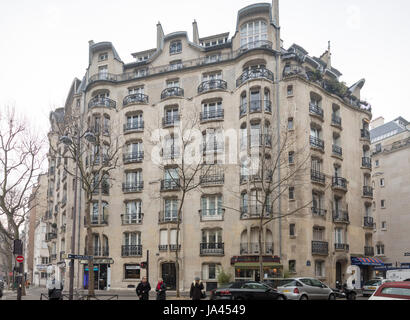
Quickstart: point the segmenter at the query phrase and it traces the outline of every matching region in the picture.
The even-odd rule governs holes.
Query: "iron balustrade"
[[[322,118],[324,117],[324,113],[323,109],[319,106],[313,103],[310,103],[309,106],[309,112],[314,115],[318,116]]]
[[[142,256],[142,245],[123,245],[122,248],[121,253],[122,257],[133,257]]]
[[[125,107],[132,104],[137,104],[141,103],[144,104],[148,104],[149,102],[149,98],[147,95],[139,93],[135,94],[132,94],[125,97],[123,101],[123,106]]]
[[[339,157],[343,156],[343,152],[342,148],[336,145],[333,145],[332,147],[332,151],[334,155],[341,156]]]
[[[123,183],[122,188],[123,192],[126,193],[131,193],[140,192],[143,190],[144,186],[144,182],[135,182],[131,183]]]
[[[315,216],[324,217],[326,216],[327,210],[315,207],[312,207],[311,210],[312,210],[312,214]]]
[[[178,245],[178,246],[175,244],[171,244],[170,246],[169,244],[170,251],[173,251],[174,252],[178,250],[179,252],[181,249],[181,244]]]
[[[143,131],[144,129],[144,122],[142,121],[138,121],[134,122],[130,122],[126,124],[124,124],[124,132],[137,131]]]
[[[130,153],[127,153],[123,155],[123,161],[125,164],[134,163],[138,163],[143,161],[144,159],[144,152],[134,152]]]
[[[318,183],[325,184],[326,178],[326,176],[322,173],[320,171],[314,170],[312,168],[311,173],[311,180]]]
[[[224,243],[200,243],[200,254],[203,255],[224,255]]]
[[[168,245],[159,245],[158,247],[159,251],[168,251]]]
[[[333,177],[332,180],[332,186],[333,188],[337,188],[345,190],[347,190],[347,180],[345,178],[339,177]]]
[[[368,140],[370,140],[370,134],[369,130],[363,129],[361,129],[361,138]]]
[[[98,81],[105,81],[116,82],[117,80],[117,75],[109,73],[101,73],[93,75],[89,79],[89,83],[92,83]]]
[[[247,70],[243,72],[241,76],[237,79],[236,84],[237,87],[239,87],[243,84],[250,80],[257,79],[265,79],[269,80],[273,82],[274,80],[274,74],[269,70],[265,68],[255,68],[253,69]]]
[[[363,189],[363,196],[368,197],[373,197],[373,188],[369,186],[364,186]]]
[[[364,248],[364,255],[367,257],[374,257],[374,247],[366,246]]]
[[[224,184],[224,173],[222,172],[218,173],[208,173],[200,176],[200,181],[201,185],[217,185]]]
[[[182,88],[178,87],[169,87],[171,88],[167,88],[161,92],[161,100],[163,100],[172,97],[183,97],[184,95],[184,91]]]
[[[89,110],[90,109],[100,107],[115,109],[116,107],[116,103],[114,100],[107,98],[94,98],[92,99],[91,99],[88,105]]]
[[[318,241],[312,241],[312,254],[315,255],[328,255],[329,253],[329,249],[328,242]]]
[[[218,208],[214,209],[205,209],[199,210],[200,218],[201,218],[201,222],[206,221],[223,221],[224,219],[224,215],[225,209],[221,208]]]
[[[349,215],[347,211],[337,210],[333,210],[333,222],[338,223],[350,223]]]
[[[242,53],[246,52],[253,49],[258,49],[263,48],[268,49],[272,49],[273,44],[272,43],[272,42],[265,40],[255,40],[257,41],[248,42],[248,43],[241,46],[238,51]]]
[[[369,228],[374,228],[374,218],[372,217],[364,217],[364,227]]]
[[[248,243],[241,243],[240,246],[240,255],[245,255],[249,253],[249,248]]]
[[[227,82],[223,80],[219,79],[215,79],[211,80],[205,81],[200,84],[198,88],[198,92],[199,94],[214,90],[227,90]]]
[[[350,246],[348,244],[336,243],[333,245],[335,246],[335,250],[345,251],[348,252],[350,248]]]
[[[334,114],[332,116],[332,125],[335,125],[341,127],[342,125],[342,121],[341,117],[338,116]]]
[[[125,214],[121,215],[123,225],[131,225],[142,224],[143,220],[143,214],[141,213],[135,213],[133,214]]]
[[[180,121],[180,115],[173,115],[175,116],[168,117],[164,117],[162,121],[163,125],[163,127],[168,127],[178,125]]]
[[[220,110],[209,111],[200,113],[200,121],[202,122],[214,120],[223,120],[224,118],[224,110],[220,109]]]
[[[90,218],[90,224],[93,226],[104,225],[108,225],[108,214],[103,214],[102,216],[98,215],[98,216],[91,215]],[[84,226],[87,226],[86,217],[84,217]]]
[[[289,77],[295,75],[301,74],[306,75],[305,69],[303,67],[296,65],[286,65],[283,71],[283,76],[284,78]]]
[[[178,210],[169,210],[167,211],[161,211],[159,214],[159,222],[160,224],[169,223],[177,223],[178,221]],[[182,217],[180,217],[179,222],[182,222]]]
[[[240,218],[243,220],[252,219],[259,219],[263,216],[261,215],[264,214],[263,219],[268,219],[272,218],[272,207],[268,205],[265,208],[264,213],[262,213],[263,209],[263,205],[248,205],[250,206],[240,208],[241,216]]]
[[[224,143],[223,141],[219,142],[213,142],[215,143],[205,141],[202,146],[203,152],[204,155],[212,153],[214,154],[217,153],[223,153],[224,151]]]
[[[372,167],[372,162],[371,158],[367,157],[363,157],[362,160],[362,167],[371,169]]]
[[[161,191],[175,191],[180,190],[181,186],[180,181],[180,179],[166,179],[161,181]]]
[[[311,147],[313,147],[319,149],[323,151],[324,149],[324,141],[316,137],[312,136],[310,136],[310,143]]]

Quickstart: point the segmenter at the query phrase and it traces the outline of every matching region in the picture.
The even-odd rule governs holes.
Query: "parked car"
[[[3,280],[0,280],[0,298],[2,298],[3,294],[4,287],[4,283]]]
[[[288,282],[283,284],[277,288],[278,292],[286,295],[287,299],[292,300],[336,300],[336,295],[333,290],[319,280],[312,278],[302,277],[304,278],[294,278],[288,279]]]
[[[378,288],[374,294],[368,300],[410,300],[410,282],[386,282]]]
[[[211,293],[210,300],[286,300],[286,296],[280,293],[273,288],[265,284],[251,281],[247,281],[243,282],[238,281],[227,285],[217,289],[212,290]]]
[[[393,282],[393,280],[384,279],[380,278],[374,278],[376,279],[372,279],[366,282],[365,283],[362,289],[362,293],[364,297],[368,297],[372,295],[382,284],[390,282]]]

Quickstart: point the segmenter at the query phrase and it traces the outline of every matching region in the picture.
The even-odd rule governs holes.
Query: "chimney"
[[[163,49],[164,35],[163,29],[161,24],[162,23],[158,22],[157,27],[157,50]]]
[[[272,0],[272,16],[273,22],[276,27],[278,27],[280,26],[279,21],[279,0]]]
[[[89,43],[89,65],[91,65],[92,59],[92,52],[91,48],[94,44],[94,42],[95,41],[91,40],[87,43]]]
[[[384,125],[385,121],[386,120],[382,117],[379,117],[375,119],[371,122],[370,127],[371,131],[372,130],[383,125]]]
[[[196,20],[194,20],[193,25],[193,42],[198,45],[199,45],[199,35],[198,26]]]
[[[94,45],[94,41],[92,39],[91,41],[90,39],[89,44],[90,47]]]

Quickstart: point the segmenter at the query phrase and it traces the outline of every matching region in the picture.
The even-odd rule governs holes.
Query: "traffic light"
[[[142,269],[146,269],[148,265],[147,262],[141,262],[140,266]]]
[[[18,255],[22,255],[23,253],[23,242],[20,240],[14,240],[13,250],[13,254]]]

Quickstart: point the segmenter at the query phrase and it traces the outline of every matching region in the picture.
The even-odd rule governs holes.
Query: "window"
[[[219,274],[219,271],[221,267],[219,264],[210,263],[208,264],[203,264],[202,267],[202,279],[207,280],[214,280],[216,281]]]
[[[386,201],[385,200],[381,200],[381,208],[384,208],[382,209],[386,208]]]
[[[107,79],[108,77],[108,66],[100,66],[98,69],[99,78],[102,79]]]
[[[124,266],[124,279],[127,280],[127,279],[129,280],[140,279],[140,265],[134,264],[127,264],[125,265]]]
[[[205,63],[214,63],[220,61],[221,59],[222,58],[220,53],[216,54],[214,54],[206,56],[205,61]]]
[[[289,152],[289,164],[294,164],[294,152]]]
[[[294,195],[295,189],[294,187],[290,187],[289,190],[289,200],[294,200],[295,198],[295,193]]]
[[[177,220],[178,212],[178,200],[176,199],[166,199],[164,203],[165,209],[165,215],[164,219],[167,221],[175,221]]]
[[[201,208],[202,218],[212,219],[213,218],[217,219],[221,218],[222,212],[222,196],[220,195],[215,195],[211,196],[204,196],[201,200]]]
[[[181,60],[178,60],[170,62],[170,68],[168,69],[173,70],[178,70],[183,68],[183,65]]]
[[[343,230],[341,228],[337,228],[336,230],[335,228],[335,244],[342,244],[344,243],[343,236]]]
[[[385,254],[384,245],[385,244],[378,244],[376,247],[377,256],[378,255],[383,255]]]
[[[144,94],[144,87],[142,86],[140,87],[129,88],[128,91],[129,95],[140,94]]]
[[[387,230],[387,222],[385,221],[384,220],[381,224],[381,229],[383,230]]]
[[[383,187],[385,186],[385,179],[383,178],[381,179],[380,180],[380,186]]]
[[[289,260],[289,264],[288,262],[289,267],[289,269],[288,267],[290,273],[296,273],[296,260]]]
[[[325,270],[324,269],[324,262],[322,261],[315,261],[315,276],[318,277],[324,277]],[[314,286],[316,285],[312,283],[312,286]]]
[[[293,94],[293,86],[291,85],[290,84],[287,88],[287,94],[288,96],[292,96]]]
[[[214,244],[218,243],[218,244],[222,243],[222,230],[218,230],[203,230],[202,233],[202,243]]]
[[[377,144],[376,147],[376,152],[378,153],[382,151],[382,147],[381,144]]]
[[[173,88],[177,87],[178,88],[180,87],[180,83],[179,80],[170,80],[166,82],[167,86],[167,88]]]
[[[106,51],[105,53],[101,53],[99,56],[99,61],[103,61],[108,60],[108,54]]]
[[[324,239],[324,237],[325,229],[320,227],[314,227],[313,230],[313,241],[323,241]]]
[[[202,76],[202,80],[203,82],[213,80],[218,80],[222,79],[222,74],[221,72],[218,72],[214,73],[206,74]]]
[[[296,225],[294,224],[290,224],[289,231],[289,233],[291,237],[295,237],[296,235],[295,231],[296,231],[295,229]]]
[[[294,130],[294,122],[293,118],[289,118],[288,121],[288,130]]]
[[[179,41],[175,41],[170,44],[170,54],[177,54],[182,52],[182,42],[178,40]]]
[[[244,48],[251,49],[256,47],[260,47],[262,42],[267,40],[267,22],[260,20],[249,22],[242,26],[240,31],[241,39],[241,47],[246,47]]]
[[[131,201],[126,203],[126,214],[123,221],[126,224],[132,224],[141,223],[142,217],[142,202],[140,201]]]

